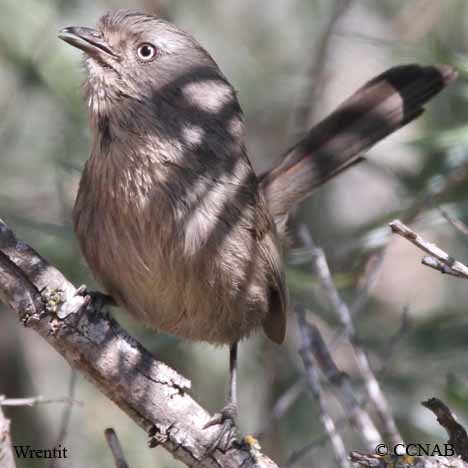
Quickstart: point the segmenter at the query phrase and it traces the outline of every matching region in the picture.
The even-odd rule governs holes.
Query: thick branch
[[[112,319],[89,308],[76,312],[78,306],[83,303],[83,298],[75,295],[76,289],[64,276],[31,248],[15,238],[11,230],[0,219],[0,299],[19,315],[24,324],[38,333],[75,368],[79,370],[109,398],[128,414],[135,423],[146,431],[155,426],[158,441],[179,460],[189,466],[198,468],[213,467],[275,467],[275,463],[256,451],[234,447],[223,453],[218,450],[208,456],[205,451],[217,429],[201,429],[211,416],[187,394],[190,382],[163,363],[158,361]],[[62,291],[63,304],[52,300],[57,291]],[[47,308],[44,302],[44,297],[48,298]]]

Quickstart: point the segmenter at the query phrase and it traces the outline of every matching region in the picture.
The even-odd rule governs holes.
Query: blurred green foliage
[[[324,247],[342,297],[351,303],[365,280],[371,256],[386,250],[382,269],[364,307],[355,318],[359,337],[367,350],[406,441],[425,443],[446,438],[430,413],[418,404],[432,395],[442,397],[463,418],[468,419],[468,317],[465,310],[468,287],[462,280],[441,276],[420,266],[417,249],[391,237],[386,223],[394,217],[409,218],[421,233],[461,260],[468,260],[468,239],[441,216],[441,206],[455,219],[468,223],[468,4],[463,0],[382,0],[355,0],[339,20],[327,46],[322,73],[309,74],[336,3],[325,0],[282,0],[271,2],[201,0],[194,2],[179,0],[129,2],[104,0],[98,2],[49,0],[1,1],[0,27],[0,215],[22,237],[77,284],[94,285],[77,247],[69,219],[80,172],[89,150],[89,136],[81,88],[83,77],[79,54],[56,38],[57,29],[71,24],[90,25],[106,10],[121,7],[158,12],[194,34],[216,59],[238,91],[247,120],[249,152],[257,168],[264,169],[292,142],[291,117],[300,97],[320,74],[320,93],[314,102],[313,121],[318,120],[367,79],[397,63],[452,63],[461,73],[458,82],[430,104],[424,117],[370,152],[369,160],[333,181],[300,208],[297,218],[309,224],[317,243]],[[105,428],[112,425],[119,434],[131,466],[178,466],[162,449],[147,450],[145,435],[89,384],[80,379],[75,395],[85,406],[74,405],[66,442],[71,459],[56,465],[66,467],[113,466],[102,435]],[[259,335],[242,345],[240,361],[240,428],[249,434],[262,430],[278,397],[301,378],[302,364],[297,352],[300,342],[295,319],[291,314],[287,343],[279,349]],[[66,396],[70,372],[66,364],[33,333],[24,329],[3,307],[0,314],[0,392],[14,398],[40,394],[50,398]],[[193,380],[193,395],[212,412],[221,406],[227,379],[227,350],[161,336],[134,323],[121,312],[115,312],[121,322],[160,358]],[[330,466],[334,457],[324,440],[315,403],[305,389],[281,419],[270,424],[259,442],[279,464],[284,464],[292,452],[316,440],[315,448],[295,466]],[[305,304],[327,340],[333,342],[333,353],[340,367],[349,373],[364,402],[365,396],[349,345],[343,340],[333,341],[339,329],[338,321],[311,271],[311,254],[294,243],[287,272],[293,301]],[[64,407],[55,405],[9,410],[15,443],[54,447]],[[362,442],[353,428],[341,423],[348,450],[363,449]],[[323,386],[337,420],[345,417],[326,382]],[[46,467],[47,462],[18,462],[19,467]],[[409,320],[401,326],[403,308],[407,308]]]

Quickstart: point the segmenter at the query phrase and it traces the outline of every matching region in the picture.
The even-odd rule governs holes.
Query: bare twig
[[[327,298],[338,317],[348,336],[354,335],[354,325],[346,303],[341,298],[336,288],[323,250],[318,247],[313,240],[310,231],[305,224],[301,224],[298,231],[301,240],[307,250],[311,252],[314,270],[323,288],[325,294]]]
[[[39,404],[64,404],[71,405],[75,404],[83,406],[83,401],[71,399],[67,397],[52,399],[47,399],[42,396],[33,397],[27,398],[7,398],[1,395],[0,396],[0,406],[27,406],[31,407],[35,406]]]
[[[208,455],[207,450],[217,432],[218,428],[202,429],[211,416],[189,396],[190,382],[171,368],[158,361],[112,319],[104,314],[99,314],[91,307],[83,308],[83,298],[76,296],[76,288],[56,269],[51,266],[30,247],[17,239],[8,227],[0,220],[0,300],[9,305],[27,327],[38,333],[75,368],[94,384],[144,430],[156,429],[161,445],[180,461],[194,468],[234,467],[253,468],[273,468],[277,465],[256,450],[254,455],[247,447],[232,447],[226,452],[216,451]]]
[[[116,433],[113,428],[107,428],[105,431],[105,437],[113,456],[115,462],[116,468],[130,468],[126,460],[119,440]]]
[[[304,317],[300,316],[300,323],[302,334],[307,333],[307,343],[321,370],[332,386],[338,400],[342,406],[345,413],[356,430],[361,435],[369,450],[373,450],[378,443],[382,441],[380,434],[366,411],[362,408],[359,400],[356,396],[348,375],[339,369],[333,359],[317,327],[306,322]]]
[[[426,241],[422,237],[399,220],[394,220],[389,225],[393,232],[403,237],[423,251],[430,255],[435,261],[432,260],[425,257],[424,264],[445,273],[461,278],[468,279],[468,267],[455,259],[434,244]]]
[[[6,419],[0,406],[0,466],[3,468],[15,468],[16,466],[11,440],[10,433],[10,420]]]
[[[336,428],[332,417],[329,413],[322,396],[322,393],[317,370],[312,355],[312,342],[311,327],[307,322],[305,316],[305,309],[301,306],[296,306],[296,312],[298,321],[302,336],[303,343],[300,352],[304,364],[306,375],[306,380],[309,390],[317,402],[319,408],[320,418],[331,443],[336,460],[338,464],[341,468],[349,468],[346,450],[342,439]],[[298,459],[292,457],[288,466],[292,466]]]
[[[440,273],[444,274],[458,278],[466,279],[464,276],[448,267],[448,266],[437,259],[428,255],[422,258],[421,262],[423,265],[440,272]]]
[[[449,436],[448,443],[452,445],[456,454],[462,458],[466,462],[468,462],[468,436],[465,429],[457,420],[455,416],[449,408],[442,401],[437,398],[430,398],[429,400],[422,402],[422,405],[432,411],[436,416],[439,423],[447,432]]]
[[[375,376],[366,353],[359,343],[355,334],[355,329],[350,311],[346,303],[341,298],[336,288],[328,266],[326,258],[322,250],[316,246],[308,229],[302,224],[299,233],[301,238],[307,249],[313,252],[313,263],[314,269],[322,285],[326,295],[330,303],[344,328],[353,350],[358,368],[365,385],[369,400],[374,406],[385,433],[385,440],[395,444],[400,443],[402,439],[396,426],[396,424],[385,397],[378,381]]]
[[[55,443],[55,447],[63,445],[66,439],[69,425],[71,418],[72,405],[67,405],[64,410],[62,415],[61,422],[60,430]],[[70,376],[68,393],[68,397],[70,401],[74,400],[77,378],[77,371],[72,368]],[[52,458],[49,464],[49,468],[54,468],[57,463],[58,458]]]

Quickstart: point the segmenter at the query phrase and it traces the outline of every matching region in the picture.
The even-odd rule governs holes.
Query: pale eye
[[[140,60],[145,61],[149,61],[153,59],[156,55],[156,48],[152,44],[146,43],[142,43],[144,44],[139,45],[137,51],[137,55]]]

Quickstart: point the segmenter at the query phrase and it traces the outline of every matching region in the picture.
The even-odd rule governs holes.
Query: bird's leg
[[[230,366],[230,378],[228,396],[226,404],[219,414],[218,413],[204,425],[204,429],[216,425],[220,425],[221,427],[209,449],[209,453],[218,448],[222,450],[227,450],[234,439],[237,428],[236,424],[237,414],[237,356],[238,344],[237,342],[231,345],[229,358]]]

